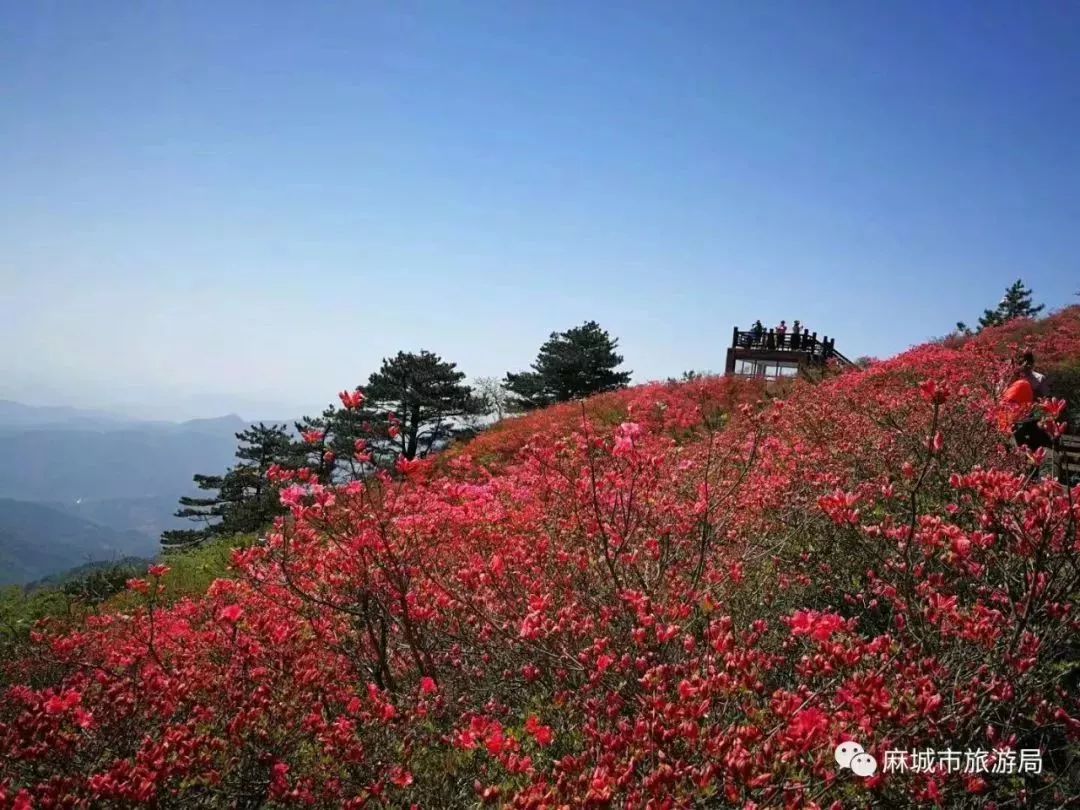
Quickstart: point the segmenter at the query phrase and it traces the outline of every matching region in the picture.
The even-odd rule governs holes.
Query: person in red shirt
[[[1003,401],[1011,405],[1018,406],[1031,406],[1034,402],[1034,389],[1028,380],[1022,377],[1017,377],[1008,387],[1003,395]]]
[[[1014,379],[1003,394],[1003,402],[1015,410],[1017,417],[1012,429],[1014,440],[1018,446],[1033,450],[1043,447],[1052,447],[1052,442],[1049,436],[1039,425],[1039,417],[1034,411],[1036,400],[1047,395],[1044,376],[1033,371],[1034,360],[1032,352],[1026,351],[1017,358],[1014,370]]]

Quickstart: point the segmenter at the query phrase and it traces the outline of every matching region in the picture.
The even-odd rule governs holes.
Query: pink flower
[[[812,747],[814,741],[828,730],[828,717],[822,710],[815,708],[808,708],[795,713],[788,725],[784,736],[799,750],[805,751]]]
[[[279,496],[281,505],[288,507],[295,507],[300,506],[306,493],[305,489],[301,486],[295,485],[282,490]]]
[[[287,763],[281,762],[275,762],[271,769],[271,780],[270,787],[271,795],[277,798],[282,798],[289,788],[287,776],[290,769]]]
[[[504,734],[502,727],[496,724],[490,732],[485,742],[486,748],[488,752],[491,756],[498,756],[505,748],[507,744],[507,740]]]
[[[233,604],[223,608],[218,615],[219,621],[234,624],[239,621],[244,614],[243,608],[237,604]]]
[[[816,641],[823,642],[828,641],[834,633],[845,627],[845,620],[840,615],[812,610],[795,611],[788,621],[793,636],[807,636]]]
[[[422,694],[431,694],[436,692],[438,688],[434,679],[428,676],[424,676],[420,682],[420,690]]]
[[[940,453],[944,444],[944,440],[941,432],[937,431],[929,442],[929,448],[931,453]]]
[[[541,724],[535,715],[531,715],[526,721],[524,727],[525,731],[531,735],[541,746],[547,746],[553,741],[554,735],[550,727]]]
[[[392,771],[390,776],[391,782],[400,788],[405,788],[412,784],[414,780],[412,773],[400,767],[395,767]]]
[[[152,576],[160,578],[165,576],[170,571],[169,567],[163,564],[156,564],[149,566],[148,573]]]
[[[344,407],[348,410],[355,410],[360,408],[365,401],[366,397],[359,389],[352,392],[343,391],[338,394]]]
[[[612,452],[615,456],[620,457],[628,455],[632,453],[634,449],[635,440],[639,438],[643,432],[641,425],[631,422],[624,422],[616,429],[615,436],[615,444]]]
[[[939,404],[944,403],[948,398],[950,392],[947,386],[941,385],[932,380],[927,380],[920,385],[920,389],[923,397],[926,401]]]

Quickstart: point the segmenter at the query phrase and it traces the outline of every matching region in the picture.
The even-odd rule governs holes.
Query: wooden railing
[[[1066,435],[1061,437],[1059,446],[1055,449],[1054,458],[1054,475],[1057,480],[1067,484],[1067,485],[1080,480],[1080,435]]]
[[[799,334],[792,332],[781,333],[774,329],[750,330],[741,330],[736,326],[733,331],[732,349],[767,352],[791,352],[817,362],[824,362],[834,358],[840,365],[849,366],[854,364],[847,357],[835,350],[834,340],[825,335],[819,339],[817,333],[804,330]]]

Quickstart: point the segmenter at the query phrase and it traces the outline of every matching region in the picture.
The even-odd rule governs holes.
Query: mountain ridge
[[[137,532],[111,529],[38,503],[0,497],[0,585],[21,585],[57,574],[86,563],[116,560],[126,557],[150,557],[157,553],[157,544],[155,540]]]

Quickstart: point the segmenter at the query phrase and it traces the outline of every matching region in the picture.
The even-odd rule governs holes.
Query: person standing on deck
[[[784,349],[785,337],[787,330],[786,320],[781,320],[780,324],[776,327],[777,347],[779,349]]]
[[[765,331],[761,320],[757,319],[751,329],[751,332],[754,345],[760,345]]]

